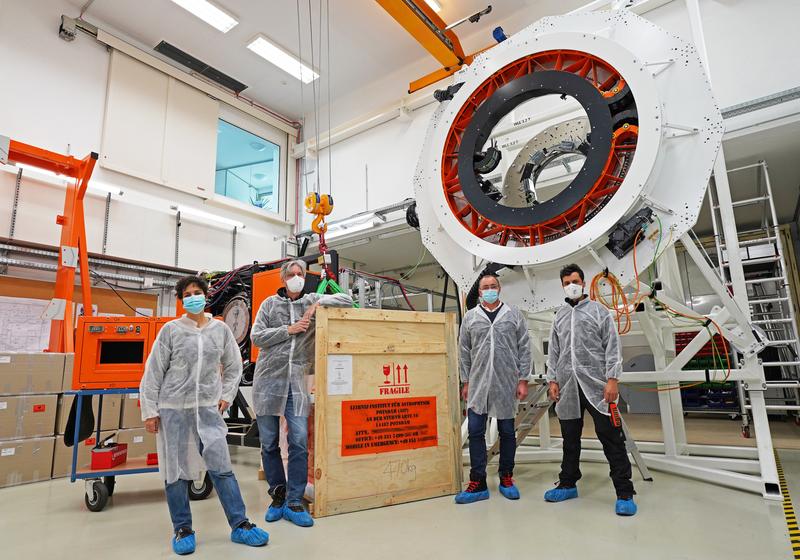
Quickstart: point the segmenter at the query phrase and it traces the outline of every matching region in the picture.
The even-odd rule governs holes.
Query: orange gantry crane
[[[61,234],[54,295],[47,313],[53,317],[48,352],[74,352],[74,334],[73,301],[76,271],[79,270],[82,276],[81,289],[85,316],[91,315],[92,308],[84,214],[84,199],[98,156],[94,151],[82,159],[60,154],[0,136],[0,162],[32,166],[74,179],[67,184],[63,213],[56,217],[57,224],[61,226]]]

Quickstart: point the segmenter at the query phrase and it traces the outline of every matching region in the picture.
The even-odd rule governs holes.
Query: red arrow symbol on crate
[[[396,367],[396,372],[397,376],[396,380],[396,384],[400,384],[401,380],[401,376],[400,378],[401,372],[401,366],[398,364]]]
[[[404,383],[408,384],[408,376],[407,374],[408,370],[408,366],[404,364],[403,368],[404,374]]]

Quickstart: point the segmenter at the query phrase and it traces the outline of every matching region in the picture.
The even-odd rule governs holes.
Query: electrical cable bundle
[[[653,290],[648,294],[641,294],[641,283],[639,279],[636,254],[639,238],[646,229],[642,228],[635,236],[633,248],[633,264],[636,284],[635,293],[629,297],[625,292],[624,287],[614,274],[606,270],[596,275],[590,283],[590,299],[600,302],[614,314],[619,335],[630,333],[632,325],[631,315],[645,299],[649,298],[662,307],[671,323],[676,326],[675,320],[681,320],[685,326],[698,326],[704,328],[709,333],[713,361],[726,371],[723,381],[716,381],[716,369],[712,383],[726,383],[731,373],[731,364],[729,348],[720,325],[713,320],[704,316],[686,314],[676,310],[654,296]],[[652,285],[652,269],[672,241],[672,229],[668,241],[660,251],[663,234],[663,227],[660,219],[657,214],[655,216],[659,226],[658,239],[649,271],[650,284]],[[667,387],[644,387],[633,385],[634,390],[653,392],[676,390],[702,385],[706,381],[702,381]],[[721,340],[722,352],[719,348],[709,325],[713,325]],[[606,295],[602,289],[604,285],[610,287],[610,293]]]

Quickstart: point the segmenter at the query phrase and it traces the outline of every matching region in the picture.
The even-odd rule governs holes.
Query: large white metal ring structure
[[[464,83],[451,100],[441,104],[432,119],[414,180],[423,243],[465,292],[469,290],[487,262],[515,266],[502,272],[505,295],[530,312],[550,309],[563,302],[563,293],[557,281],[558,269],[569,261],[580,264],[590,278],[606,267],[625,284],[634,277],[632,253],[618,260],[605,246],[610,229],[645,206],[659,214],[663,226],[676,240],[695,224],[723,133],[722,118],[695,47],[628,11],[589,13],[544,18],[484,53],[455,76],[455,83]],[[586,200],[588,195],[563,210],[580,213],[580,203],[591,217],[558,224],[530,221],[513,228],[498,215],[483,215],[459,188],[465,177],[448,180],[457,161],[448,151],[453,140],[459,140],[459,119],[467,123],[478,112],[477,105],[512,88],[521,79],[539,74],[553,76],[559,81],[577,76],[600,93],[595,97],[564,84],[562,92],[592,107],[627,88],[635,101],[636,125],[626,151],[633,154],[623,177],[589,176],[586,181],[606,190],[614,189],[613,196]],[[642,270],[652,261],[656,241],[643,239],[637,250],[637,263]],[[611,130],[600,130],[606,123],[592,123],[592,135],[620,133],[623,125]],[[590,158],[605,161],[617,157],[615,153],[589,153]],[[589,158],[581,171],[588,171]]]
[[[587,12],[543,19],[475,58],[472,64],[459,71],[432,118],[414,178],[422,242],[464,292],[469,290],[489,263],[500,269],[504,299],[531,313],[552,310],[564,301],[557,271],[571,261],[583,267],[588,280],[607,270],[627,285],[653,262],[659,238],[666,251],[657,271],[663,286],[658,302],[646,299],[634,314],[636,327],[631,336],[652,349],[655,371],[623,373],[622,383],[657,383],[664,442],[640,445],[648,467],[781,499],[764,401],[764,373],[757,356],[765,343],[750,323],[749,309],[740,307],[688,234],[696,222],[712,170],[725,177],[725,164],[716,160],[725,127],[700,55],[694,45],[625,10],[606,12]],[[590,128],[583,166],[564,191],[526,206],[508,198],[518,188],[525,199],[530,185],[518,184],[526,174],[511,168],[499,190],[488,177],[499,165],[494,130],[510,112],[532,98],[553,94],[574,98],[584,109]],[[736,382],[749,399],[758,448],[692,445],[687,443],[679,383],[709,381],[709,374]],[[697,316],[685,303],[673,245],[678,239],[722,302],[707,317],[737,350],[727,371],[687,370],[685,366],[711,337],[708,329],[698,328],[692,341],[680,353],[675,351],[674,327],[660,306]],[[560,460],[560,450],[551,442],[546,416],[536,440],[529,439],[517,455],[519,463]],[[525,163],[528,152],[542,155],[547,135],[561,139],[550,121],[540,136],[523,140],[512,167]],[[547,339],[548,324],[533,320],[531,328],[536,375],[544,372],[543,341]],[[729,265],[737,298],[746,293],[740,261],[733,257]],[[646,226],[646,233],[614,245],[608,238],[622,227],[634,233]],[[730,223],[725,240],[734,255],[739,242]],[[603,460],[601,452],[586,444],[585,459]],[[727,189],[727,181],[717,180],[718,187]]]

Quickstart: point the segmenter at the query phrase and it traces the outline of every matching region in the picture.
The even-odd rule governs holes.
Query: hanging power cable
[[[89,270],[90,274],[94,276],[101,281],[106,284],[123,303],[136,315],[147,317],[149,316],[140,312],[128,303],[126,299],[116,290],[114,286],[101,275],[90,269]]]

